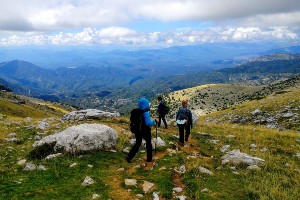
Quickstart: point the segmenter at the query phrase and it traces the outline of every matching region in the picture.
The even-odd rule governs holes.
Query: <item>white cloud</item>
[[[157,22],[170,22],[191,20],[201,22],[209,22],[215,24],[227,24],[248,27],[249,26],[267,27],[274,26],[300,26],[300,0],[211,0],[126,0],[112,0],[108,1],[90,0],[0,0],[0,30],[5,31],[60,31],[71,30],[72,28],[81,29],[85,27],[125,26],[129,23],[133,23],[137,20],[157,20]]]
[[[237,27],[239,28],[230,27],[226,28],[218,27],[211,29],[181,29],[173,31],[145,33],[122,27],[108,27],[103,29],[87,28],[83,29],[83,31],[75,33],[61,33],[54,35],[47,35],[40,33],[32,33],[9,36],[0,40],[0,45],[21,45],[34,44],[38,45],[42,44],[65,45],[90,45],[94,44],[105,45],[109,44],[122,45],[140,45],[144,46],[151,45],[184,45],[205,43],[218,42],[262,41],[299,41],[299,36],[297,32],[287,27],[272,27],[268,28],[252,27]]]

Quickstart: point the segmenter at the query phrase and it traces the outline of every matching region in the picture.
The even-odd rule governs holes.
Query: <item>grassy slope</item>
[[[294,113],[294,116],[291,118],[279,117],[278,122],[281,127],[287,129],[291,129],[300,131],[299,117],[300,113],[300,85],[288,88],[287,88],[279,93],[275,93],[264,98],[259,100],[255,100],[244,103],[231,108],[207,115],[206,118],[215,119],[219,121],[230,121],[234,118],[238,116],[247,119],[249,124],[255,124],[251,121],[252,115],[251,113],[257,109],[259,109],[262,113],[266,113],[263,115],[273,116],[280,115],[285,112],[290,111]]]
[[[294,131],[280,131],[266,128],[261,126],[206,122],[203,118],[192,131],[192,138],[188,143],[189,147],[180,148],[176,152],[177,132],[176,126],[158,130],[158,135],[166,141],[167,146],[158,148],[156,156],[158,160],[151,171],[152,164],[141,168],[136,168],[135,166],[144,164],[145,152],[140,151],[131,164],[125,162],[125,154],[121,151],[129,145],[130,134],[128,126],[128,118],[122,118],[88,122],[106,124],[117,130],[119,137],[116,148],[117,152],[95,152],[79,155],[64,155],[49,161],[42,159],[33,160],[29,158],[29,153],[32,149],[33,137],[40,131],[33,126],[36,120],[40,120],[38,115],[32,122],[25,121],[21,118],[14,117],[14,123],[5,124],[12,119],[5,117],[1,122],[6,133],[16,132],[18,138],[23,138],[20,143],[10,143],[0,139],[0,199],[90,199],[95,192],[100,195],[100,199],[135,199],[137,194],[142,193],[142,186],[144,180],[154,183],[155,187],[152,191],[160,192],[161,199],[173,199],[172,187],[180,186],[184,188],[183,194],[192,199],[300,199],[300,159],[293,155],[300,152],[300,135]],[[237,165],[235,169],[229,167],[235,166],[231,164],[220,167],[222,154],[218,149],[224,145],[231,145],[230,149],[239,149],[243,152],[266,160],[265,165],[261,166],[261,171],[247,171],[244,165]],[[23,171],[24,166],[20,166],[15,163],[24,157],[30,162],[44,165],[49,169],[45,171]],[[57,112],[46,134],[51,134],[75,124],[59,123]],[[84,187],[80,185],[86,176],[90,176],[97,182],[93,185]],[[138,186],[125,186],[124,178],[134,178],[138,180]],[[185,164],[187,170],[186,174],[179,175],[174,172],[174,168]],[[198,169],[199,165],[205,167],[214,172],[213,176],[201,174]],[[249,144],[257,144],[257,152],[250,151]],[[152,192],[139,199],[152,199]],[[205,193],[200,191],[207,187],[211,192]],[[219,140],[218,144],[213,144],[210,140]],[[73,163],[78,163],[74,168],[68,167]],[[260,152],[262,148],[267,148],[267,152]],[[204,137],[203,132],[213,135]],[[235,135],[235,138],[228,138],[227,135]],[[175,153],[169,153],[168,149],[175,150]],[[117,172],[118,168],[123,168],[126,170]],[[226,111],[222,111],[222,115],[226,115]],[[34,116],[34,111],[29,113]],[[193,158],[187,157],[197,155]],[[89,168],[90,163],[93,167]]]
[[[186,89],[173,92],[168,95],[164,97],[173,110],[177,110],[180,105],[182,100],[189,99],[189,107],[194,110],[199,114],[204,114],[229,107],[231,106],[248,100],[250,95],[262,89],[262,87],[254,86],[242,86],[227,84],[211,84],[207,85],[203,85]],[[170,114],[174,116],[174,113]]]

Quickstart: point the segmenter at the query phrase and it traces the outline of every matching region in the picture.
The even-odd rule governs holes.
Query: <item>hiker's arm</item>
[[[155,123],[155,120],[152,120],[150,116],[149,112],[145,112],[144,114],[145,122],[146,126],[152,127]]]
[[[193,127],[193,123],[192,112],[190,110],[189,114],[189,118],[191,127]]]

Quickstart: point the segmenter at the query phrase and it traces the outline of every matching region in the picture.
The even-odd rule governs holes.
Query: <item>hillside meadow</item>
[[[34,114],[42,111],[37,108],[33,110],[23,110],[19,108],[20,113],[16,114],[11,110],[1,111],[3,117],[0,122],[1,131],[0,136],[0,199],[122,199],[153,199],[153,195],[158,195],[160,199],[175,199],[187,197],[186,199],[300,199],[300,158],[296,156],[300,151],[300,137],[297,131],[281,131],[257,125],[242,125],[223,122],[206,122],[202,116],[201,119],[192,131],[191,137],[184,147],[178,147],[177,142],[177,128],[171,125],[169,129],[158,129],[158,135],[166,142],[166,146],[156,148],[155,161],[150,163],[145,163],[145,148],[141,149],[131,164],[126,162],[123,150],[127,147],[131,147],[129,141],[132,136],[128,128],[129,121],[128,117],[68,123],[59,120],[63,113],[58,110],[49,116]],[[115,129],[118,133],[119,138],[114,151],[100,151],[71,155],[64,155],[50,160],[30,158],[30,153],[33,149],[32,145],[38,134],[42,137],[55,133],[73,125],[82,123],[96,123],[105,124]],[[245,164],[236,164],[228,163],[222,165],[222,157],[225,153],[219,150],[225,145],[231,145],[228,150],[239,149],[245,153],[265,160],[264,164],[260,165],[258,170],[249,170]],[[26,171],[20,161],[25,159],[29,163],[44,167],[31,171]],[[40,130],[36,127],[44,118],[51,126],[44,130]],[[84,187],[82,184],[86,176],[91,177],[96,183]],[[144,180],[154,184],[150,191],[144,192],[143,188]],[[138,183],[134,186],[125,186],[125,179],[136,179]],[[4,140],[12,133],[16,134],[17,142],[11,142]],[[211,171],[212,175],[200,172],[199,167],[203,167]],[[177,193],[172,190],[177,187],[182,188],[182,192]],[[152,136],[155,137],[155,129],[152,129]],[[182,167],[186,169],[178,173]],[[22,117],[14,117],[18,114]]]

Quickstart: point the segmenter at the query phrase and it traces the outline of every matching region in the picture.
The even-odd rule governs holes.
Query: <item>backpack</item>
[[[165,115],[169,113],[170,109],[170,108],[167,104],[166,102],[162,102],[161,114],[164,114]]]
[[[178,112],[178,120],[188,120],[189,114],[189,110],[186,108],[180,108]]]
[[[144,119],[143,114],[145,111],[142,110],[138,108],[136,108],[132,110],[130,116],[130,129],[132,133],[137,133],[141,131],[142,129],[142,125],[144,120],[142,119]]]

